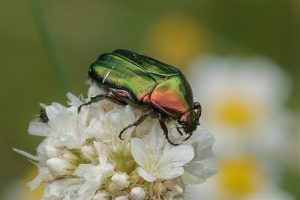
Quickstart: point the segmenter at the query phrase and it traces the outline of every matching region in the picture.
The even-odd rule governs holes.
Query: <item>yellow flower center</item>
[[[224,100],[220,99],[221,102],[217,105],[216,104],[215,110],[216,118],[218,121],[220,123],[231,126],[241,128],[249,128],[253,122],[255,118],[256,113],[255,112],[255,108],[251,103],[244,100],[243,99],[233,98],[234,99],[230,99]]]
[[[159,60],[168,61],[169,63],[179,67],[187,66],[187,64],[192,58],[205,50],[207,45],[206,33],[204,31],[195,20],[191,17],[183,14],[174,13],[164,17],[150,29],[148,37],[146,39],[146,43],[147,47],[154,57],[158,58]]]
[[[260,170],[254,160],[248,157],[244,157],[242,158],[225,160],[220,162],[219,167],[220,172],[218,176],[220,185],[222,189],[226,194],[234,196],[245,196],[256,190],[257,185],[260,181],[261,175]]]
[[[133,158],[130,152],[125,150],[121,151],[111,152],[110,157],[116,164],[115,168],[117,171],[124,172],[128,174],[130,174],[136,167],[136,163],[135,163]]]

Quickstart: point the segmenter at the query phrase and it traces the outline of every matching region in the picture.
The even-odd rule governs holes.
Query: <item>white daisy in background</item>
[[[290,199],[283,195],[278,194],[282,192],[277,189],[275,184],[278,178],[278,171],[285,160],[290,138],[291,118],[283,106],[289,93],[289,84],[285,75],[278,66],[270,61],[263,58],[242,59],[231,57],[227,58],[213,57],[209,57],[196,60],[192,65],[189,78],[196,99],[202,104],[203,110],[202,124],[207,125],[211,131],[215,132],[216,143],[214,151],[217,158],[219,172],[218,176],[214,177],[205,185],[189,187],[186,191],[198,195],[197,198],[213,200],[218,199],[240,199],[244,200],[269,199],[275,199],[273,194],[276,194],[277,199]],[[190,199],[196,199],[193,194]]]
[[[119,134],[122,129],[139,118],[142,112],[129,106],[121,106],[105,100],[86,106],[78,113],[77,108],[84,102],[88,102],[89,98],[82,101],[73,95],[68,93],[69,103],[68,107],[55,103],[49,106],[44,106],[48,118],[48,122],[32,121],[29,127],[30,134],[46,137],[38,147],[36,157],[21,150],[14,150],[28,158],[38,166],[38,176],[28,184],[32,190],[43,184],[44,190],[43,199],[58,199],[69,200],[73,199],[84,200],[92,200],[112,199],[119,200],[134,199],[138,200],[145,199],[183,199],[186,183],[199,184],[215,173],[215,167],[207,160],[211,155],[211,150],[214,140],[208,132],[202,131],[195,132],[189,140],[178,146],[171,146],[164,137],[157,120],[148,119],[136,128],[130,128],[124,135],[125,140],[119,140]],[[101,92],[97,87],[93,86],[89,90],[88,97],[95,96]],[[168,123],[170,136],[178,134],[172,122]]]

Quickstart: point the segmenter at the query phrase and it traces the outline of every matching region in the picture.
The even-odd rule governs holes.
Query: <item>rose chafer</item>
[[[164,120],[171,118],[177,120],[180,126],[177,126],[177,130],[180,135],[183,135],[182,129],[187,136],[184,140],[189,139],[199,124],[199,119],[201,115],[201,108],[200,103],[193,101],[193,96],[191,88],[186,79],[179,69],[146,56],[142,55],[126,50],[116,50],[111,53],[107,53],[100,55],[96,61],[90,65],[88,74],[90,80],[100,88],[105,91],[105,94],[101,94],[91,98],[89,102],[82,104],[78,109],[79,112],[81,107],[101,100],[105,98],[117,103],[125,105],[128,104],[141,109],[145,110],[144,114],[136,121],[124,128],[119,135],[122,140],[122,135],[125,130],[131,127],[136,126],[143,122],[149,115],[158,118],[161,128],[170,144],[177,145],[170,140],[168,134],[168,130]]]

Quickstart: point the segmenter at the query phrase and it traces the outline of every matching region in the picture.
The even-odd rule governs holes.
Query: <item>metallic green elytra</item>
[[[184,140],[189,139],[192,134],[197,128],[201,114],[201,108],[200,103],[193,101],[193,96],[191,88],[186,79],[179,69],[146,56],[122,49],[116,50],[111,53],[107,53],[100,55],[96,61],[90,65],[88,74],[90,80],[100,88],[106,92],[106,94],[92,97],[90,102],[81,105],[78,109],[80,112],[81,107],[96,102],[105,98],[120,104],[128,104],[145,110],[145,113],[136,121],[124,128],[120,133],[120,139],[125,130],[133,126],[139,125],[146,117],[150,115],[158,118],[162,129],[168,141],[173,145],[177,145],[170,141],[167,128],[164,121],[169,118],[177,120],[180,126],[177,126],[178,134],[183,135],[182,129],[187,136]]]

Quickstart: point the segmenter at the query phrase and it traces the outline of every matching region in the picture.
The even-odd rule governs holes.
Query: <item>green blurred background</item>
[[[11,150],[14,146],[33,153],[42,138],[27,135],[27,128],[29,123],[39,111],[39,103],[49,104],[54,101],[65,103],[65,94],[70,91],[77,95],[86,93],[87,70],[89,65],[101,53],[111,51],[118,48],[124,48],[145,54],[179,67],[185,71],[189,71],[188,64],[194,57],[205,54],[251,56],[258,55],[267,57],[277,63],[288,73],[291,82],[292,92],[285,106],[295,116],[299,113],[300,95],[300,1],[284,0],[256,0],[242,1],[234,0],[172,1],[104,0],[100,1],[58,0],[45,1],[31,0],[0,0],[0,76],[1,99],[0,132],[0,154],[1,158],[0,173],[0,193],[4,191],[10,181],[23,178],[32,167],[31,163]],[[284,171],[280,187],[298,199],[300,199],[299,163],[287,167]],[[295,145],[295,151],[300,151]]]

